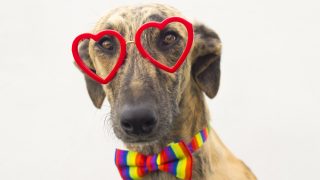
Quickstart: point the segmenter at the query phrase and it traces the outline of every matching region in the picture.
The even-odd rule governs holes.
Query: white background
[[[225,143],[236,155],[247,163],[259,179],[280,180],[320,179],[319,171],[320,151],[320,103],[319,86],[320,68],[320,9],[318,0],[233,0],[195,1],[177,0],[175,1],[157,1],[169,4],[181,10],[187,17],[201,21],[217,31],[223,42],[222,72],[221,87],[217,98],[208,101],[213,121],[212,125]],[[48,1],[44,0],[8,1],[1,0],[0,7],[0,180],[97,180],[120,179],[113,162],[114,148],[123,146],[115,137],[108,123],[104,124],[104,120],[108,113],[108,103],[100,110],[96,110],[89,99],[82,76],[72,63],[71,46],[72,40],[77,34],[89,31],[100,17],[109,9],[126,4],[135,4],[149,1],[119,0],[115,1],[99,0],[88,1],[70,0],[62,0]]]

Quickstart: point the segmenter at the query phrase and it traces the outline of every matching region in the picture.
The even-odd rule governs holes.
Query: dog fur
[[[215,97],[219,89],[220,75],[221,42],[217,34],[211,29],[200,23],[193,23],[195,36],[193,46],[185,62],[176,73],[168,73],[158,69],[148,61],[142,58],[133,43],[127,45],[127,56],[124,63],[113,80],[106,85],[102,85],[85,76],[88,92],[95,106],[99,109],[107,96],[111,109],[111,115],[110,119],[116,136],[124,142],[128,149],[147,154],[157,153],[170,142],[182,140],[188,142],[198,132],[209,125],[210,119],[204,94],[211,98]],[[247,166],[233,155],[223,144],[212,128],[208,140],[198,151],[193,154],[193,180],[252,180],[257,179]],[[143,24],[150,21],[161,21],[167,17],[178,16],[183,17],[180,12],[169,6],[157,4],[121,7],[111,11],[105,16],[100,19],[92,31],[93,34],[106,29],[114,29],[121,33],[127,41],[134,40],[135,31]],[[127,104],[148,103],[155,110],[160,121],[157,130],[153,134],[139,142],[122,131],[119,124],[119,109]],[[87,65],[99,75],[106,76],[106,69],[113,67],[110,59],[117,58],[105,55],[97,50],[94,41],[86,40],[79,46],[79,53]],[[143,179],[172,180],[177,178],[162,171],[146,175]],[[169,53],[159,52],[153,54],[162,61],[167,62],[175,57]],[[186,38],[186,33],[180,25],[173,26],[179,33],[182,39]],[[156,33],[151,33],[143,37],[143,43],[158,37]],[[174,50],[180,53],[186,42],[182,40]],[[150,51],[155,49],[152,44],[145,47]]]

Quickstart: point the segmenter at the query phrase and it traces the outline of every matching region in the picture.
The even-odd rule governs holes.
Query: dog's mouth
[[[162,149],[170,143],[166,143],[168,142],[162,139],[164,138],[154,138],[156,139],[140,140],[129,141],[125,142],[125,144],[126,148],[131,149],[129,150],[140,152],[146,154],[150,154],[159,153],[161,149]]]
[[[139,144],[153,144],[157,142],[161,139],[162,139],[162,136],[160,134],[156,134],[148,136],[131,136],[126,134],[123,138],[120,139],[126,144],[130,144],[134,145]]]
[[[151,139],[137,138],[131,139],[133,138],[125,138],[127,139],[123,139],[121,140],[125,143],[136,144],[142,143],[146,143],[154,141],[156,141],[156,139]]]
[[[129,134],[123,131],[123,129],[119,128],[115,128],[114,131],[116,135],[124,144],[134,146],[154,145],[157,144],[165,139],[167,139],[167,134],[164,129],[166,129],[166,128],[158,126],[158,127],[154,129],[153,133],[146,135],[135,135]]]
[[[134,146],[140,145],[138,146],[150,145],[157,144],[159,141],[159,139],[154,139],[150,140],[136,140],[128,141],[124,142],[127,144],[125,145]]]

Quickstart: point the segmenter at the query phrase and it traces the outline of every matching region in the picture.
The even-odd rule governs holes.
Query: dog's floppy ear
[[[221,46],[221,42],[217,34],[212,30],[208,28],[202,24],[194,24],[194,45],[191,56],[192,60],[192,71],[191,69],[192,76],[199,88],[204,92],[205,92],[208,97],[213,98],[215,97],[217,93],[219,88],[220,78],[220,66]]]
[[[91,99],[96,108],[101,108],[102,105],[106,95],[101,84],[93,80],[85,74],[84,75],[88,92]],[[89,44],[89,40],[83,40],[79,46],[79,54],[81,58],[88,67],[93,71],[95,71],[92,61],[90,57],[88,48]]]

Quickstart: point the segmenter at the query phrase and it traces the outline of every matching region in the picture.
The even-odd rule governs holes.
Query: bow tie
[[[182,141],[176,143],[172,143],[163,149],[159,154],[151,155],[144,155],[140,153],[131,151],[117,149],[115,156],[115,162],[121,176],[125,180],[133,180],[140,179],[147,174],[157,171],[162,171],[173,174],[179,179],[190,180],[192,176],[192,153],[201,147],[206,140],[208,136],[209,128],[205,128],[194,136],[189,144],[186,144]]]

